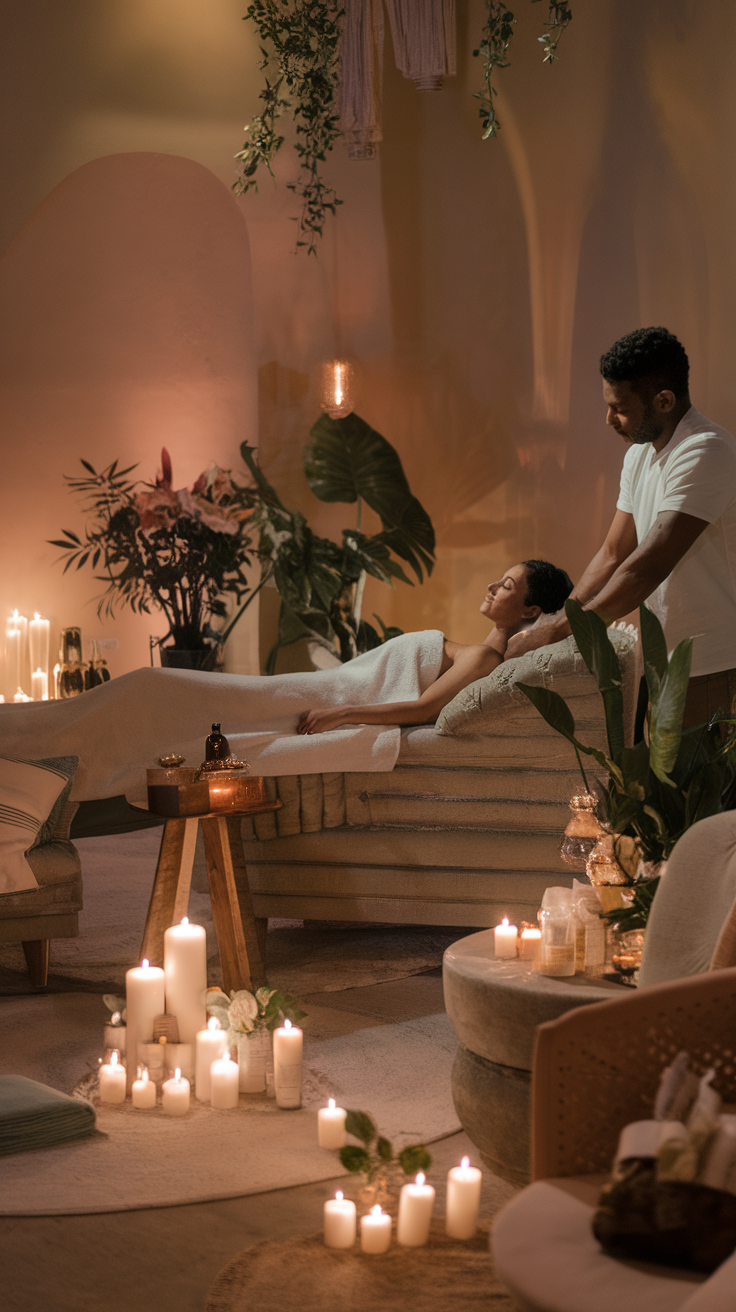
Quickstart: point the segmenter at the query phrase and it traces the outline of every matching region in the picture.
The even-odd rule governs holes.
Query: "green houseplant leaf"
[[[682,733],[682,724],[691,666],[693,644],[691,639],[684,639],[676,647],[669,661],[665,678],[655,690],[650,683],[651,708],[649,734],[650,747],[649,752],[651,769],[663,783],[676,786],[669,776],[678,757]]]
[[[431,1165],[432,1157],[423,1144],[407,1145],[399,1154],[398,1159],[403,1170],[406,1175],[412,1175],[420,1171],[427,1171]]]
[[[579,650],[589,671],[596,680],[603,700],[609,751],[612,758],[617,761],[625,745],[622,680],[620,665],[615,651],[608,638],[605,622],[593,611],[586,611],[579,601],[569,599],[565,604],[566,615]]]
[[[346,1132],[358,1139],[367,1146],[371,1144],[376,1137],[377,1131],[372,1118],[365,1112],[354,1110],[347,1110],[345,1125]]]

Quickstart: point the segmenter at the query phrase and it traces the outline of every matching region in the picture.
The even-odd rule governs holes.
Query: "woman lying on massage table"
[[[489,585],[479,611],[496,625],[481,645],[463,645],[445,639],[442,665],[438,678],[417,700],[376,705],[349,705],[308,711],[302,715],[297,729],[300,734],[322,733],[346,724],[408,725],[434,722],[442,709],[466,686],[492,672],[503,660],[508,641],[517,632],[530,624],[542,613],[554,613],[561,607],[574,586],[566,572],[545,561],[528,560],[509,568],[501,579]]]

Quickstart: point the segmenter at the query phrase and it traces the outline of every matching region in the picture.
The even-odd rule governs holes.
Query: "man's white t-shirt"
[[[707,522],[708,526],[646,603],[661,620],[670,652],[682,638],[694,638],[691,677],[736,668],[736,439],[725,429],[712,423],[692,406],[678,425],[666,447],[658,454],[649,443],[631,446],[625,455],[617,508],[633,515],[639,544],[643,542],[661,511],[679,511]]]

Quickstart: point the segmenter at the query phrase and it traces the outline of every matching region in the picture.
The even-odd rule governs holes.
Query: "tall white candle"
[[[164,1082],[162,1089],[162,1108],[165,1113],[177,1116],[187,1114],[190,1104],[190,1085],[188,1080],[182,1076],[181,1071],[177,1067],[174,1077]]]
[[[48,620],[43,617],[36,611],[29,625],[29,644],[30,666],[32,672],[41,671],[48,676],[49,654],[49,637],[50,625]]]
[[[494,937],[495,957],[500,958],[515,958],[517,947],[517,926],[509,924],[508,918],[504,918],[501,924],[494,929]]]
[[[223,1057],[214,1061],[211,1066],[210,1071],[211,1091],[210,1096],[211,1106],[220,1109],[232,1109],[238,1107],[239,1085],[239,1072],[238,1063],[231,1060],[227,1052]]]
[[[380,1205],[375,1205],[370,1212],[362,1217],[360,1221],[361,1249],[364,1253],[381,1254],[388,1250],[391,1240],[391,1218],[389,1214],[382,1212]]]
[[[158,967],[151,967],[145,959],[141,966],[126,971],[126,1002],[127,1012],[126,1031],[127,1070],[128,1090],[132,1089],[136,1071],[138,1044],[150,1042],[153,1036],[154,1018],[164,1012],[164,971]]]
[[[101,1066],[99,1073],[99,1087],[100,1101],[103,1102],[116,1104],[124,1102],[126,1091],[126,1074],[125,1069],[119,1062],[117,1052],[113,1052],[110,1063]]]
[[[205,1027],[207,1017],[203,996],[207,987],[206,933],[202,926],[192,925],[185,916],[180,924],[168,928],[164,935],[164,964],[167,1011],[177,1017],[180,1042],[194,1044],[197,1033]]]
[[[345,1126],[346,1110],[336,1106],[335,1099],[331,1098],[328,1101],[328,1107],[318,1110],[318,1141],[320,1147],[330,1149],[340,1149],[345,1145],[346,1137]]]
[[[351,1248],[355,1242],[357,1226],[355,1202],[345,1200],[342,1191],[337,1191],[335,1199],[327,1200],[324,1205],[324,1240],[325,1246],[340,1249]]]
[[[225,1051],[226,1035],[216,1017],[210,1017],[207,1028],[200,1030],[196,1036],[195,1059],[195,1095],[200,1102],[210,1102],[211,1092],[211,1084],[210,1073],[212,1063],[222,1057]]]
[[[397,1236],[398,1243],[404,1246],[424,1246],[428,1241],[435,1196],[434,1188],[426,1184],[424,1173],[418,1173],[414,1183],[405,1184],[401,1190],[398,1215]]]
[[[8,694],[14,696],[21,684],[22,674],[22,632],[17,625],[18,615],[17,610],[8,621],[6,626],[5,645],[6,677],[6,690]]]
[[[156,1085],[154,1081],[150,1080],[148,1071],[145,1066],[132,1086],[132,1106],[141,1109],[150,1109],[156,1106]]]
[[[48,675],[40,668],[33,671],[31,678],[31,696],[34,701],[48,700]]]
[[[273,1036],[274,1046],[274,1075],[277,1106],[285,1109],[301,1107],[301,1099],[303,1035],[301,1030],[287,1019],[282,1027],[276,1029]]]
[[[480,1198],[482,1174],[479,1169],[470,1166],[468,1157],[463,1157],[460,1167],[450,1168],[447,1178],[446,1215],[446,1232],[448,1236],[461,1240],[468,1240],[475,1236],[477,1229],[477,1222]]]

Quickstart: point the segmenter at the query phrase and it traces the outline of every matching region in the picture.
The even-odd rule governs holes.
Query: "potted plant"
[[[609,754],[582,743],[576,736],[574,719],[563,697],[549,689],[518,685],[550,725],[573,745],[587,790],[587,782],[580,753],[591,756],[608,774],[601,792],[602,819],[611,830],[620,865],[634,895],[627,909],[608,914],[623,931],[644,927],[659,880],[658,873],[678,839],[693,823],[731,807],[736,795],[736,733],[732,727],[722,738],[719,725],[735,723],[723,715],[716,715],[710,723],[683,731],[682,725],[692,654],[692,639],[680,641],[669,659],[663,630],[655,615],[643,604],[640,608],[640,638],[651,709],[647,738],[631,746],[626,746],[621,669],[603,620],[592,611],[585,611],[579,602],[571,599],[564,604],[572,632],[588,670],[595,678],[603,700]]]

